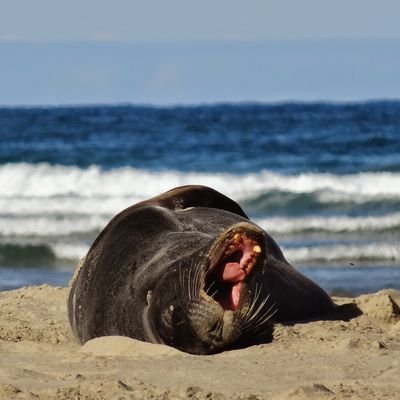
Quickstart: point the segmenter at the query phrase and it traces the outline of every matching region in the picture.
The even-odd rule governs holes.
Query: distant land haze
[[[76,42],[36,42],[0,41],[0,106],[31,105],[98,104],[126,103],[162,105],[225,102],[277,102],[290,100],[311,101],[356,101],[368,99],[400,99],[400,39],[364,39],[320,39],[249,41],[183,41],[159,43],[98,41]]]

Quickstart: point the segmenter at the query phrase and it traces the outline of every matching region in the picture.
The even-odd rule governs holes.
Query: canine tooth
[[[253,252],[258,254],[262,253],[260,252],[262,251],[260,246],[259,245],[255,245],[253,248]]]
[[[237,242],[241,242],[241,235],[238,233],[237,233],[233,236],[233,240]]]
[[[223,255],[223,257],[230,256],[228,255],[232,254],[233,250],[237,247],[236,246],[232,244],[228,246],[225,251]]]

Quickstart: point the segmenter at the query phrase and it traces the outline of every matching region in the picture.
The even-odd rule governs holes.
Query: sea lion
[[[296,270],[288,263],[277,244],[263,229],[251,222],[238,204],[222,194],[206,186],[182,186],[127,208],[113,218],[95,240],[73,280],[68,302],[69,321],[75,334],[82,344],[96,336],[121,335],[155,343],[163,343],[193,354],[208,354],[269,340],[273,321],[289,321],[310,319],[332,310],[334,305],[329,296],[317,285]]]

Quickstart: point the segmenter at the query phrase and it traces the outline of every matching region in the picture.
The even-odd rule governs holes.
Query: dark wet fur
[[[250,221],[239,205],[225,196],[209,188],[198,186],[189,186],[175,189],[157,197],[130,207],[113,218],[92,245],[72,285],[68,305],[69,317],[73,331],[82,343],[95,337],[109,335],[123,335],[150,342],[164,343],[193,354],[207,354],[271,340],[272,326],[273,321],[288,321],[315,318],[335,308],[327,293],[293,268],[285,259],[278,246],[269,235]],[[240,229],[246,235],[255,235],[263,250],[261,257],[246,280],[242,306],[235,312],[225,312],[213,297],[214,293],[210,285],[206,288],[206,277],[210,267],[210,259],[226,236],[231,234],[232,229]]]

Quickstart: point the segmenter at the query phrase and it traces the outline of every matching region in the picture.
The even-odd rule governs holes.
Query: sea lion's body
[[[73,281],[68,305],[70,322],[74,332],[82,343],[95,337],[110,335],[122,335],[150,342],[164,343],[194,354],[207,354],[253,342],[269,335],[270,321],[288,321],[312,318],[331,310],[334,304],[324,291],[289,265],[277,245],[269,235],[249,220],[241,208],[232,200],[208,187],[186,185],[130,207],[114,217],[94,242]]]

